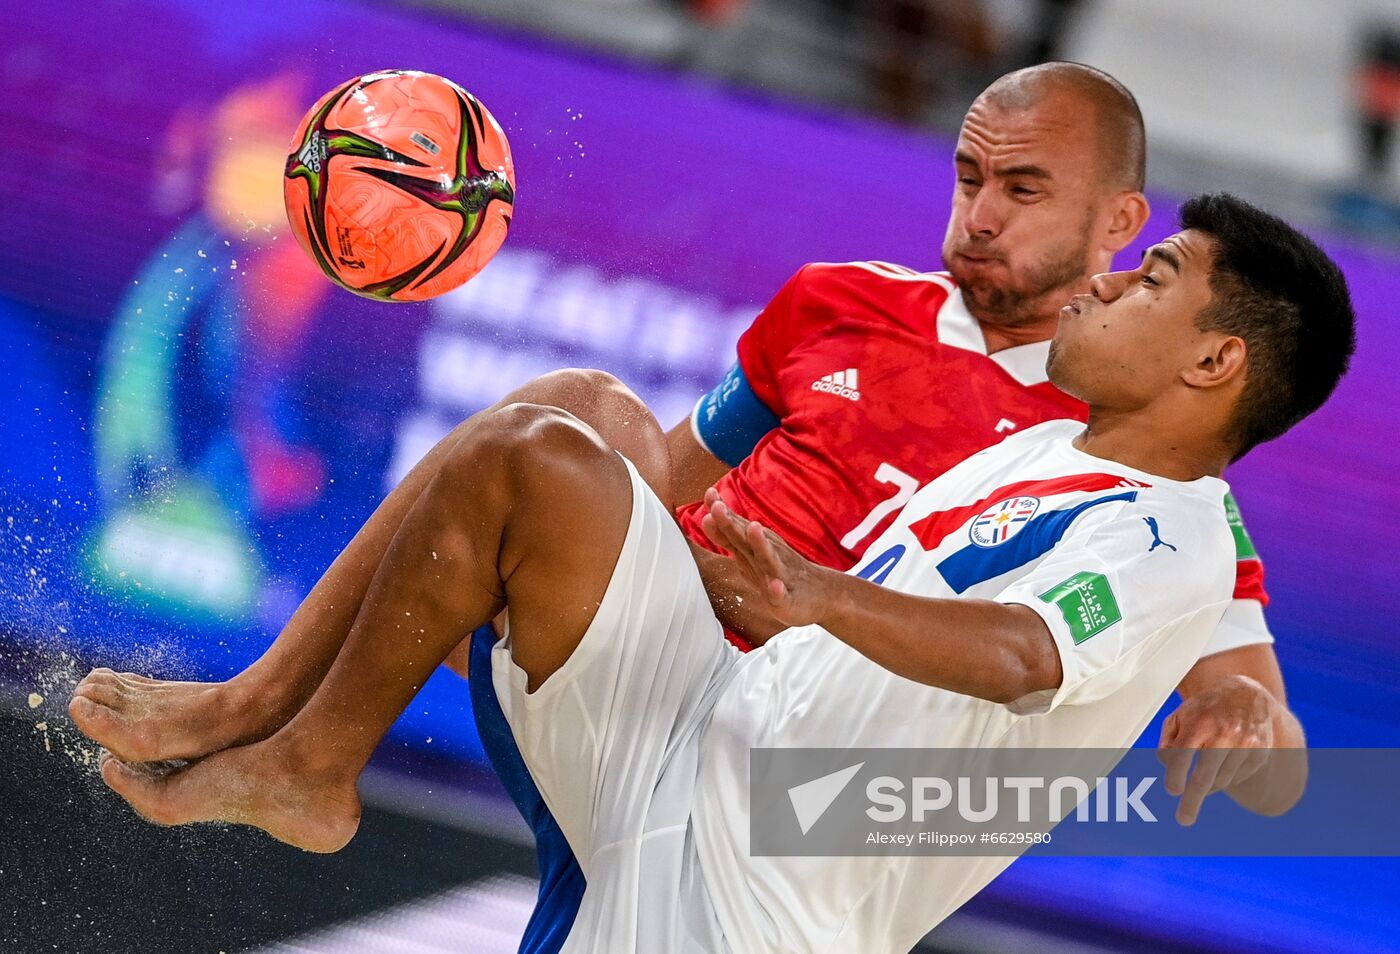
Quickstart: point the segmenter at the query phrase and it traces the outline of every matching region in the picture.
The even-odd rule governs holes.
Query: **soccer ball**
[[[506,238],[515,199],[514,171],[506,136],[491,114],[467,91],[440,76],[424,72],[393,70],[359,76],[327,93],[309,110],[297,129],[285,167],[284,197],[291,228],[301,245],[332,281],[359,295],[380,300],[419,301],[445,293],[467,281],[487,264]]]

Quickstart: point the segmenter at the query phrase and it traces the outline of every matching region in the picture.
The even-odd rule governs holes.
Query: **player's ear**
[[[1201,346],[1197,351],[1194,363],[1182,372],[1183,380],[1190,386],[1198,388],[1214,388],[1237,381],[1243,382],[1247,367],[1247,349],[1244,340],[1238,336],[1211,333],[1201,336]]]
[[[1148,220],[1151,211],[1149,201],[1140,191],[1124,191],[1115,196],[1112,201],[1112,214],[1105,239],[1106,247],[1117,253],[1134,241]]]

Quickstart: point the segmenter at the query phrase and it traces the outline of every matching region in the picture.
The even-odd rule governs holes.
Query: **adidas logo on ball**
[[[297,159],[314,172],[320,173],[328,154],[328,143],[318,130],[314,130],[297,155]]]

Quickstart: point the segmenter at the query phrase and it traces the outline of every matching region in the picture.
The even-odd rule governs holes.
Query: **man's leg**
[[[625,463],[589,428],[561,411],[517,404],[479,417],[457,443],[402,520],[375,574],[344,644],[320,687],[284,728],[263,742],[218,753],[183,771],[157,780],[114,759],[104,762],[103,777],[141,813],[166,825],[217,819],[255,825],[284,841],[317,851],[338,850],[354,833],[360,813],[355,781],[380,738],[437,666],[468,632],[510,606],[513,657],[533,693],[566,662],[587,629],[605,593],[632,517],[633,493]]]
[[[195,758],[236,745],[262,740],[284,725],[305,703],[334,661],[359,611],[370,582],[407,513],[473,423],[469,419],[444,438],[387,497],[313,589],[267,652],[246,671],[224,683],[169,682],[105,669],[95,670],[79,684],[69,710],[80,730],[126,761],[148,761]],[[491,410],[520,402],[564,408],[590,425],[630,459],[661,499],[670,499],[670,467],[664,437],[658,424],[639,399],[608,374],[592,371],[568,370],[552,373],[515,391]]]

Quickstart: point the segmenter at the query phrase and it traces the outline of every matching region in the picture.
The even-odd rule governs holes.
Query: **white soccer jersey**
[[[1209,477],[1190,482],[1168,480],[1083,453],[1071,444],[1083,423],[1054,421],[1032,428],[972,457],[920,490],[852,572],[891,588],[918,596],[982,598],[1031,607],[1046,621],[1064,666],[1059,689],[1005,706],[908,681],[873,663],[818,626],[789,629],[743,659],[719,700],[703,741],[693,821],[701,870],[728,942],[734,951],[904,952],[1005,868],[1011,857],[750,857],[747,809],[749,750],[755,747],[1123,748],[1135,739],[1200,655],[1231,598],[1236,548],[1224,517],[1225,482]]]

